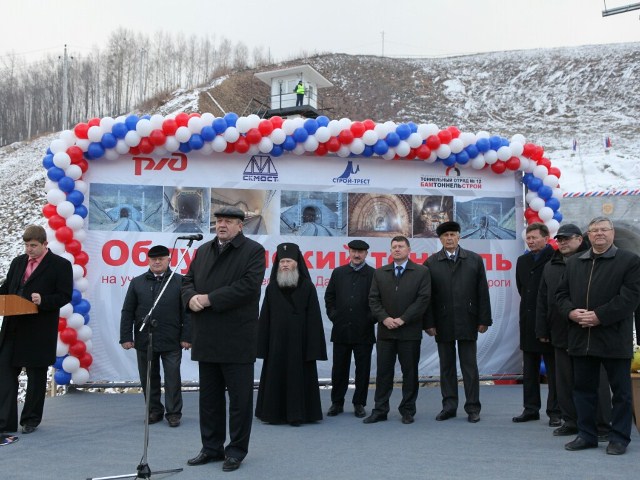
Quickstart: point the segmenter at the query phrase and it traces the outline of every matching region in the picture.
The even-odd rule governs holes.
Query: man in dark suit
[[[6,279],[0,287],[0,295],[13,294],[18,295],[34,303],[38,308],[38,313],[16,316],[5,316],[0,333],[0,432],[16,432],[18,427],[17,403],[18,385],[18,377],[23,367],[27,370],[28,382],[25,401],[20,418],[23,433],[28,434],[35,431],[42,419],[47,383],[47,368],[55,362],[58,330],[59,309],[71,301],[73,285],[73,276],[71,264],[65,259],[48,250],[45,229],[40,226],[31,225],[26,228],[22,236],[25,247],[25,254],[18,256],[12,261]]]
[[[480,420],[479,377],[477,362],[477,341],[478,333],[485,333],[492,324],[489,291],[483,260],[478,254],[460,247],[459,243],[461,226],[456,222],[450,221],[439,225],[436,230],[443,248],[424,263],[429,269],[432,281],[432,293],[431,300],[426,316],[426,331],[428,335],[435,336],[440,363],[440,384],[442,396],[442,411],[436,416],[436,420],[442,421],[456,416],[458,404],[458,381],[456,365],[456,341],[464,386],[466,402],[464,406],[469,422],[476,423]]]
[[[365,262],[368,253],[369,245],[361,239],[348,242],[350,263],[337,268],[333,271],[325,293],[325,301],[327,314],[333,325],[331,336],[333,344],[332,388],[331,395],[332,404],[327,413],[330,417],[343,412],[344,399],[348,388],[351,357],[353,352],[355,364],[355,389],[353,397],[354,412],[356,417],[361,418],[366,416],[365,408],[370,377],[371,357],[375,336],[375,323],[369,306],[368,297],[373,277],[374,269]]]
[[[232,471],[237,469],[247,454],[253,417],[253,389],[254,367],[257,351],[257,328],[261,290],[265,269],[265,250],[260,244],[244,236],[242,230],[245,213],[236,207],[224,207],[216,211],[216,237],[199,248],[183,281],[182,298],[191,311],[192,343],[192,359],[199,362],[199,411],[202,448],[199,454],[188,461],[188,465],[200,465],[215,461],[223,461],[223,471]],[[226,432],[226,391],[229,392],[229,443],[225,448]]]
[[[550,234],[547,226],[541,223],[532,223],[526,227],[526,242],[530,252],[518,257],[516,267],[516,285],[521,298],[519,313],[520,339],[520,347],[523,357],[523,413],[512,418],[513,422],[520,423],[540,419],[539,411],[541,407],[540,380],[540,366],[542,357],[546,368],[547,376],[553,379],[548,382],[548,393],[546,413],[549,417],[549,427],[561,427],[561,413],[558,405],[555,387],[555,359],[552,344],[544,343],[537,338],[535,330],[536,318],[537,298],[544,267],[551,258],[554,250],[548,243]]]
[[[428,306],[431,293],[431,281],[428,269],[409,260],[410,246],[409,240],[403,236],[395,236],[391,242],[392,263],[375,270],[369,297],[369,302],[374,318],[378,322],[377,355],[377,371],[375,397],[375,406],[370,416],[362,421],[367,424],[387,420],[389,409],[389,399],[392,393],[396,358],[400,363],[403,378],[402,397],[399,409],[404,424],[413,424],[416,411],[416,403],[418,392],[418,367],[423,326],[423,317]]]

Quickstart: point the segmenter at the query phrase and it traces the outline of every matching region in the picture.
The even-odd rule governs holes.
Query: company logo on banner
[[[163,158],[156,160],[150,157],[144,157],[134,156],[132,159],[134,163],[134,175],[138,176],[142,175],[142,170],[149,170],[160,171],[164,169],[174,171],[182,171],[186,170],[188,161],[186,154],[175,152],[171,158]]]
[[[462,177],[460,170],[448,168],[446,172],[446,176],[441,176],[421,175],[419,185],[423,188],[452,189],[483,190],[483,179],[478,177]]]
[[[278,173],[270,155],[253,155],[245,167],[243,174],[243,180],[253,182],[279,182]]]
[[[339,183],[351,185],[370,185],[370,178],[355,177],[360,171],[360,166],[361,165],[357,164],[354,171],[353,161],[349,160],[343,172],[339,177],[335,177],[332,179],[333,183]]]

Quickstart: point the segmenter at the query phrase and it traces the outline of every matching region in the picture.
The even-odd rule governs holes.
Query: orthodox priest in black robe
[[[299,247],[292,243],[284,243],[279,245],[259,317],[258,336],[258,358],[263,358],[263,363],[256,406],[256,417],[265,422],[275,424],[287,423],[294,426],[323,419],[320,397],[316,361],[327,360],[326,345],[320,307],[317,294]]]

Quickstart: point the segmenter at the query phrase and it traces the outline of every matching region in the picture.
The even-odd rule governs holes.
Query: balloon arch
[[[47,203],[42,210],[48,221],[48,248],[72,262],[74,281],[72,301],[60,310],[54,380],[59,384],[86,383],[89,378],[89,369],[93,361],[90,320],[90,304],[82,295],[88,288],[86,265],[89,259],[81,244],[86,238],[85,221],[88,211],[84,203],[88,185],[82,178],[91,161],[113,161],[124,155],[199,151],[202,155],[217,152],[248,154],[264,153],[277,157],[285,153],[369,157],[381,157],[388,160],[411,160],[432,163],[439,162],[451,168],[491,169],[496,174],[519,171],[523,172],[522,183],[527,187],[525,217],[527,223],[540,222],[546,224],[553,237],[563,217],[559,210],[562,193],[559,184],[560,170],[552,165],[541,146],[526,142],[523,135],[517,134],[508,139],[483,131],[476,133],[462,132],[454,126],[441,129],[433,124],[357,121],[348,119],[332,120],[323,115],[315,119],[283,119],[277,116],[264,120],[255,115],[240,117],[233,112],[218,118],[209,113],[180,113],[175,115],[154,115],[95,118],[64,131],[51,144],[42,162],[48,177],[45,186]]]

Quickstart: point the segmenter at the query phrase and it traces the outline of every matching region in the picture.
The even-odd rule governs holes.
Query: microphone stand
[[[188,243],[175,267],[166,281],[163,281],[164,285],[148,313],[144,318],[139,330],[140,333],[149,323],[148,335],[147,356],[147,365],[145,405],[144,437],[143,454],[139,465],[137,466],[136,473],[113,476],[97,477],[90,477],[86,480],[104,480],[128,478],[145,479],[150,479],[152,474],[151,470],[147,462],[149,437],[150,390],[150,377],[153,354],[153,329],[157,324],[157,320],[151,318],[155,309],[171,280],[181,264],[188,250],[193,245],[194,238],[190,238]],[[175,473],[183,471],[183,467],[155,472],[155,474],[160,474]]]

